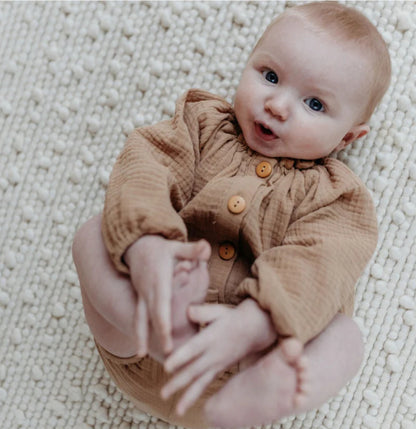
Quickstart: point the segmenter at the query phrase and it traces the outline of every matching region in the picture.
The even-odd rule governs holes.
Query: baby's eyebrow
[[[314,93],[326,99],[336,99],[336,96],[334,92],[324,87],[318,86],[314,86],[310,88],[313,94]]]
[[[279,67],[276,61],[273,57],[273,56],[268,53],[269,52],[261,51],[261,49],[257,52],[257,56],[255,58],[255,62],[258,63],[267,63],[267,65],[277,69]]]
[[[318,96],[329,100],[337,98],[337,88],[333,87],[335,86],[329,82],[326,82],[320,75],[316,75],[310,72],[305,75],[305,85],[303,90],[308,93],[312,96]]]

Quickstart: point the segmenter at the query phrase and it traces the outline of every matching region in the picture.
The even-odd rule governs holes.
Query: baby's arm
[[[215,377],[219,373],[253,352],[257,352],[266,348],[276,340],[277,336],[276,332],[267,313],[262,310],[254,300],[248,298],[235,308],[219,304],[208,304],[189,307],[189,318],[197,324],[210,324],[206,328],[173,353],[165,362],[165,369],[169,372],[178,371],[168,383],[162,388],[162,397],[167,398],[180,389],[192,382],[180,400],[177,406],[177,414],[183,414],[196,400]]]

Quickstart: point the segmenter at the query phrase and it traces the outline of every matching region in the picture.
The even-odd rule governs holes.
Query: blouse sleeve
[[[178,212],[190,198],[193,186],[195,165],[198,163],[201,144],[207,139],[206,130],[210,129],[206,111],[225,101],[200,91],[189,91],[177,103],[174,118],[155,125],[134,130],[127,140],[125,145],[114,166],[107,189],[103,214],[102,231],[105,244],[112,260],[119,271],[128,273],[128,269],[123,260],[123,254],[129,246],[144,234],[159,234],[171,239],[185,241],[187,237],[186,227]]]
[[[316,194],[314,200],[320,200],[320,204],[311,211],[306,210],[300,206],[286,232],[282,245],[268,250],[258,256],[252,268],[252,277],[245,279],[239,287],[239,292],[256,299],[261,307],[270,313],[277,332],[284,337],[296,337],[305,343],[321,332],[338,312],[352,314],[355,284],[372,255],[377,244],[377,224],[374,206],[369,193],[358,179],[345,183],[339,176],[336,183],[323,184],[328,198]]]

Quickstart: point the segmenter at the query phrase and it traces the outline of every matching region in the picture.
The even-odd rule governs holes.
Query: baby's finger
[[[137,332],[139,348],[138,351],[138,356],[143,357],[147,354],[148,344],[148,315],[147,308],[146,304],[144,300],[139,298],[138,303],[138,323]]]
[[[189,387],[181,398],[177,406],[176,410],[178,415],[182,416],[196,401],[200,397],[203,392],[208,386],[215,376],[215,371],[208,371],[199,378]]]
[[[173,344],[171,328],[170,319],[167,319],[165,315],[170,315],[170,311],[168,312],[166,306],[160,305],[157,307],[160,309],[152,318],[152,323],[156,334],[162,346],[164,353],[170,353],[173,348]]]
[[[157,280],[157,286],[155,283],[153,298],[150,309],[150,316],[154,330],[162,346],[165,353],[169,353],[172,351],[173,345],[171,329],[171,281],[172,283],[171,273],[167,272],[161,272],[160,276]]]
[[[193,380],[206,372],[206,366],[202,359],[198,359],[191,363],[170,379],[167,384],[164,385],[161,391],[161,395],[163,399],[167,399],[176,392],[187,385]]]
[[[206,344],[207,344],[205,332],[201,332],[192,338],[187,342],[172,353],[166,360],[164,364],[164,368],[166,372],[170,373],[175,371],[181,367],[194,359],[202,353],[206,348]]]
[[[190,305],[188,309],[188,318],[195,323],[202,325],[211,323],[217,319],[232,311],[232,308],[221,304],[202,304],[200,305]]]

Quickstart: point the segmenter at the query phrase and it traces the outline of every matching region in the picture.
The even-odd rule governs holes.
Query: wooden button
[[[229,260],[233,258],[235,254],[235,248],[233,244],[229,242],[225,242],[219,246],[219,250],[218,250],[220,258],[224,260]]]
[[[271,174],[272,170],[272,167],[270,163],[266,161],[263,161],[258,164],[256,168],[256,173],[259,177],[263,178],[267,177]]]
[[[236,214],[238,214],[245,210],[246,204],[246,203],[243,197],[237,195],[231,197],[228,202],[228,209],[231,213]]]

